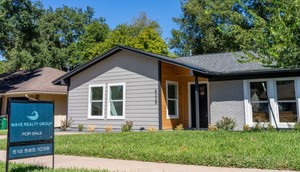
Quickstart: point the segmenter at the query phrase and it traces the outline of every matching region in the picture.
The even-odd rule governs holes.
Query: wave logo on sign
[[[37,111],[33,111],[31,115],[32,116],[28,116],[26,117],[33,121],[37,120],[39,117],[39,115]]]

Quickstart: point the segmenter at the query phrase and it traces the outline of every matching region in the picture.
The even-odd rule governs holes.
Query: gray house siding
[[[236,119],[237,123],[237,125],[236,129],[238,130],[242,130],[245,123],[244,97],[243,96],[243,81],[239,80],[235,81],[229,81],[211,82],[209,83],[210,99],[210,120],[212,124],[214,124],[221,119],[222,119],[222,116],[226,117],[230,117]]]
[[[159,124],[159,105],[155,103],[156,93],[158,90],[158,61],[150,58],[123,50],[120,52],[81,72],[71,78],[69,90],[69,96],[68,117],[73,119],[74,121],[73,127],[77,127],[78,124],[82,124],[87,127],[89,125],[95,125],[98,130],[104,129],[106,125],[112,125],[114,130],[120,130],[122,124],[126,121],[133,121],[133,129],[138,130],[141,126],[146,128],[150,126],[158,128]],[[125,119],[107,119],[107,91],[108,89],[107,84],[112,84],[114,83],[125,83]],[[88,107],[89,85],[92,84],[105,84],[104,119],[88,119]]]

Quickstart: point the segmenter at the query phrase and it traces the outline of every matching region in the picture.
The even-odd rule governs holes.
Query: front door
[[[208,104],[207,97],[208,99],[207,92],[207,84],[199,84],[199,113],[200,115],[198,123],[199,123],[200,128],[207,128],[208,126]],[[192,128],[196,128],[196,122],[195,101],[195,84],[191,84],[190,87],[190,94],[191,101],[190,99],[191,105],[191,126]]]

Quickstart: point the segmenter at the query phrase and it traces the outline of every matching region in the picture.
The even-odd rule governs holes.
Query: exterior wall
[[[33,97],[41,101],[50,101],[54,102],[54,107],[55,107],[54,111],[55,119],[55,127],[60,127],[61,125],[61,120],[63,120],[66,118],[67,110],[67,95],[65,94],[29,94],[30,97]],[[19,97],[26,97],[26,94],[11,94],[3,96],[3,104],[1,112],[1,115],[6,115],[6,111],[8,100],[8,98]]]
[[[166,63],[162,62],[161,65],[161,98],[162,102],[161,106],[162,110],[162,129],[172,129],[176,127],[177,125],[182,124],[186,128],[190,127],[189,126],[189,90],[188,92],[189,88],[189,82],[194,82],[195,80],[194,76],[190,76],[190,70],[185,68]],[[166,112],[167,108],[166,97],[166,81],[171,81],[178,82],[178,104],[179,118],[177,119],[167,119],[167,115]],[[207,81],[207,79],[203,78],[199,78],[199,82],[203,81]]]
[[[120,130],[121,126],[126,121],[133,121],[133,129],[137,131],[141,127],[146,128],[150,126],[154,127],[158,129],[159,125],[159,110],[157,96],[158,88],[158,61],[150,58],[123,50],[121,52],[117,53],[72,77],[69,89],[68,106],[68,118],[72,118],[74,121],[73,127],[77,127],[78,124],[82,124],[86,127],[89,125],[95,125],[98,130],[104,129],[106,125],[112,125],[114,130]],[[125,83],[125,119],[107,119],[107,84],[111,84],[113,83]],[[92,84],[105,84],[104,119],[88,119],[88,103],[89,85]]]
[[[244,104],[243,81],[239,80],[235,81],[227,81],[211,82],[209,83],[210,97],[210,111],[211,123],[214,124],[222,118],[222,116],[226,117],[230,117],[236,119],[237,123],[237,125],[236,129],[238,130],[242,130],[243,126],[245,123],[245,115]]]

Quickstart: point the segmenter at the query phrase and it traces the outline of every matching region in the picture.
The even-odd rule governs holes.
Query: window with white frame
[[[297,122],[297,105],[295,91],[295,85],[294,80],[282,80],[280,81],[276,81],[277,97],[278,108],[279,116],[279,122]]]
[[[244,94],[245,112],[245,116],[246,124],[253,125],[253,122],[257,122],[259,120],[262,122],[270,122],[271,124],[275,124],[275,120],[280,128],[288,128],[292,124],[300,120],[300,113],[299,115],[300,107],[300,77],[293,78],[278,78],[274,79],[254,80],[243,80],[245,90]],[[274,119],[272,116],[272,110],[274,115]],[[266,86],[264,90],[263,84]]]
[[[103,118],[104,114],[104,88],[105,90],[104,85],[90,85],[89,88],[89,106],[88,118],[95,119],[99,119]]]
[[[177,118],[179,117],[178,110],[178,84],[177,82],[167,81],[167,97],[167,118]]]
[[[125,117],[125,83],[119,83],[117,84],[108,84],[108,118],[113,119],[124,119]]]
[[[257,82],[250,82],[250,93],[251,97],[250,102],[251,100],[252,114],[252,121],[255,122],[269,122],[269,107],[267,97],[267,92],[265,89],[267,89],[267,82],[265,81],[259,81]]]

